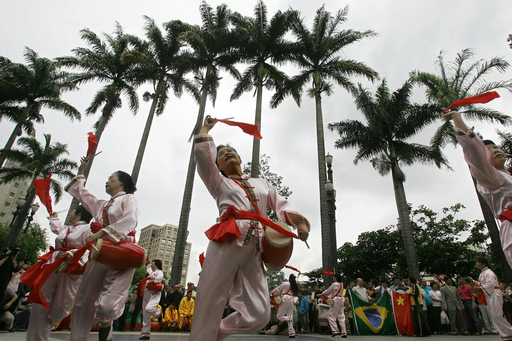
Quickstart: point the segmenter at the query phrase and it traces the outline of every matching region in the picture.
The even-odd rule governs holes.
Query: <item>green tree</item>
[[[58,63],[63,66],[79,69],[83,71],[76,74],[70,79],[77,84],[83,84],[93,81],[97,81],[101,83],[106,83],[95,95],[85,114],[90,115],[95,114],[102,106],[100,119],[95,123],[95,136],[99,145],[105,127],[116,111],[122,107],[122,95],[127,97],[130,110],[135,114],[139,107],[139,102],[135,87],[135,75],[136,63],[124,61],[123,56],[130,51],[130,36],[125,34],[120,24],[116,22],[116,28],[113,35],[104,34],[104,40],[87,28],[80,31],[82,38],[91,48],[77,47],[71,51],[76,55],[57,58]],[[92,157],[83,175],[87,178],[93,163],[94,157]],[[73,199],[70,208],[69,213],[78,205],[78,200]]]
[[[485,78],[495,71],[503,73],[510,67],[509,63],[501,57],[494,57],[487,61],[481,60],[472,63],[474,52],[468,48],[458,53],[454,61],[446,64],[444,60],[445,53],[441,51],[437,59],[438,75],[415,70],[410,73],[410,77],[413,82],[422,86],[426,89],[426,96],[429,102],[438,104],[445,108],[455,101],[489,91],[499,89],[505,89],[512,92],[512,80],[495,81],[489,82]],[[512,269],[509,265],[502,250],[498,226],[489,206],[477,190],[477,194],[482,211],[492,242],[493,253],[497,256],[498,264],[508,280],[512,280]],[[504,124],[510,122],[510,118],[502,113],[484,106],[471,105],[464,108],[458,108],[463,116],[470,119],[476,119],[480,121],[494,122]],[[457,144],[452,121],[446,121],[436,132],[432,138],[431,145],[435,148],[442,148],[449,142]],[[473,180],[476,190],[476,182],[474,178]]]
[[[77,168],[77,164],[73,161],[63,157],[68,154],[67,145],[57,142],[51,143],[51,135],[44,134],[45,141],[44,145],[38,142],[35,138],[29,137],[23,137],[19,139],[17,143],[21,149],[4,149],[0,150],[0,158],[13,162],[13,166],[0,169],[0,183],[7,183],[17,180],[45,178],[51,174],[62,179],[70,179],[74,176],[73,170]],[[12,227],[6,242],[10,246],[14,245],[18,235],[23,226],[24,219],[27,215],[35,197],[35,189],[33,184],[27,189],[26,202]],[[55,203],[59,202],[62,194],[62,188],[60,182],[51,177],[50,182],[51,189],[54,195]]]
[[[339,11],[333,16],[321,6],[317,11],[311,32],[306,26],[299,13],[295,11],[290,14],[290,28],[297,40],[292,46],[292,62],[299,66],[300,70],[299,74],[293,77],[289,84],[275,93],[271,101],[271,106],[275,108],[286,96],[291,94],[299,106],[302,91],[306,84],[310,82],[311,87],[308,91],[309,96],[315,99],[316,123],[320,202],[322,245],[322,261],[324,269],[333,269],[335,264],[331,264],[331,243],[336,241],[335,236],[331,236],[330,222],[325,185],[327,180],[325,156],[324,129],[322,106],[322,95],[331,95],[334,90],[332,82],[353,93],[357,89],[348,77],[361,76],[373,81],[378,77],[377,72],[361,62],[342,58],[341,53],[344,48],[365,38],[376,36],[374,32],[370,30],[362,32],[351,30],[339,30],[339,26],[347,20],[348,6]],[[325,284],[330,284],[330,280]]]
[[[283,271],[282,270],[276,271],[268,269],[265,270],[269,290],[271,290],[278,287],[279,285],[285,281],[285,275]]]
[[[420,105],[411,103],[412,89],[412,84],[408,81],[399,89],[391,94],[384,79],[377,89],[375,97],[360,85],[355,97],[356,104],[367,122],[367,126],[356,120],[347,120],[331,124],[327,127],[332,131],[336,131],[340,137],[335,143],[335,148],[341,149],[350,148],[359,148],[354,163],[364,160],[370,161],[375,169],[383,176],[391,172],[395,195],[400,227],[409,272],[419,279],[419,271],[418,262],[404,186],[405,176],[401,169],[400,165],[411,165],[415,163],[442,165],[447,166],[447,162],[441,152],[424,145],[406,142],[428,125],[432,123],[438,118],[439,106],[434,104],[426,104]]]
[[[184,45],[179,36],[188,29],[187,25],[178,20],[171,21],[164,24],[165,36],[153,19],[145,16],[146,24],[145,26],[147,41],[142,40],[135,36],[131,36],[130,40],[136,50],[124,53],[123,60],[137,63],[138,68],[134,70],[137,80],[136,84],[151,82],[153,87],[153,93],[146,92],[143,96],[143,100],[152,102],[132,172],[132,178],[135,184],[138,178],[154,115],[161,115],[164,111],[168,98],[168,93],[171,88],[178,99],[185,90],[193,94],[199,103],[199,94],[193,83],[183,76],[191,69],[191,65],[188,61],[187,54],[181,49]]]
[[[26,47],[24,55],[27,65],[12,62],[6,58],[0,57],[0,117],[5,118],[17,124],[3,149],[11,149],[17,137],[24,131],[33,137],[35,132],[34,123],[43,123],[44,119],[40,109],[45,108],[59,111],[72,120],[81,120],[80,112],[70,104],[61,99],[62,93],[76,89],[74,83],[70,81],[69,73],[63,72],[57,63],[49,59],[40,57],[36,52]],[[0,158],[0,168],[6,159]]]
[[[37,263],[37,259],[48,247],[48,236],[46,230],[42,228],[36,223],[31,223],[27,229],[20,235],[16,241],[16,245],[20,246],[21,250],[17,258],[19,260],[29,261],[33,264]],[[3,245],[6,241],[11,227],[5,223],[0,223],[0,244]]]
[[[288,59],[290,53],[289,44],[285,39],[285,35],[288,31],[287,14],[279,11],[268,22],[267,15],[267,6],[260,0],[254,8],[255,18],[245,17],[238,13],[234,13],[231,18],[232,23],[243,32],[241,41],[238,47],[242,63],[249,64],[233,91],[230,100],[238,99],[245,92],[251,91],[255,88],[256,101],[255,124],[259,126],[261,131],[262,100],[263,88],[276,89],[289,78],[280,70],[276,66]],[[254,136],[251,165],[251,177],[259,177],[260,140]]]
[[[190,58],[191,62],[195,67],[196,80],[198,81],[201,95],[199,109],[195,126],[191,137],[199,132],[204,120],[204,116],[208,95],[215,105],[220,79],[220,71],[226,71],[238,78],[239,74],[234,65],[238,60],[238,56],[234,53],[233,44],[237,40],[233,32],[229,29],[228,20],[231,13],[225,4],[219,5],[214,11],[205,1],[201,2],[200,11],[202,26],[195,26],[180,35],[192,50]],[[195,172],[194,149],[192,145],[190,156],[180,216],[171,276],[171,283],[177,283],[181,282],[183,260],[188,230],[188,224]]]
[[[146,277],[147,271],[144,267],[142,267],[136,269],[133,276],[132,283],[136,285],[139,281]]]

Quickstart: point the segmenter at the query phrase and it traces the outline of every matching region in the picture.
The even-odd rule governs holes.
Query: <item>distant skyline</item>
[[[397,90],[408,78],[409,72],[415,70],[436,73],[435,62],[441,50],[446,51],[445,61],[450,62],[464,48],[473,48],[476,55],[474,61],[499,56],[512,62],[512,52],[506,40],[511,32],[509,15],[512,3],[469,0],[415,2],[406,0],[386,1],[340,1],[327,0],[324,8],[334,14],[349,4],[348,20],[341,28],[359,30],[373,29],[378,35],[371,39],[364,39],[342,51],[341,56],[361,62],[379,72],[381,79],[386,78],[390,91]],[[180,3],[164,1],[141,2],[132,0],[90,1],[85,2],[58,0],[46,1],[28,0],[4,3],[4,17],[0,24],[0,55],[16,62],[23,62],[24,47],[30,47],[42,57],[53,58],[72,54],[71,49],[85,46],[79,35],[80,29],[87,28],[98,34],[114,32],[116,20],[129,33],[144,37],[144,15],[151,17],[159,24],[176,19],[192,24],[200,24],[199,1]],[[321,248],[317,157],[314,100],[308,97],[305,90],[300,108],[289,98],[273,111],[268,104],[272,93],[265,89],[263,99],[261,154],[268,154],[271,171],[283,177],[283,182],[293,193],[289,199],[312,225],[308,248],[298,240],[289,264],[305,272],[321,267]],[[333,147],[338,135],[327,130],[327,124],[347,119],[362,119],[350,94],[335,85],[333,96],[323,96],[323,105],[326,153],[333,155],[334,188],[337,192],[337,246],[347,242],[356,243],[358,234],[396,224],[398,218],[391,177],[381,177],[367,161],[354,166],[355,150],[338,150]],[[188,139],[195,123],[198,106],[186,92],[179,100],[170,93],[164,114],[155,118],[138,180],[136,195],[141,213],[137,230],[137,239],[142,228],[151,225],[178,224],[189,156],[192,145]],[[415,207],[423,205],[437,211],[460,202],[467,207],[458,215],[467,220],[483,219],[468,169],[459,147],[446,146],[445,152],[453,171],[420,165],[402,168],[407,178],[404,185],[408,201]],[[132,115],[125,100],[105,129],[98,150],[103,152],[95,160],[86,186],[99,198],[108,198],[103,186],[109,175],[119,169],[131,173],[150,104],[142,101],[142,94],[151,87],[145,84],[138,91],[141,106],[136,116]],[[216,205],[198,176],[196,176],[190,214],[188,242],[193,243],[190,266],[187,281],[197,282],[200,269],[198,258],[206,249],[208,240],[203,232],[215,223],[218,213]],[[71,158],[78,162],[87,149],[87,132],[91,131],[100,114],[82,117],[82,121],[72,123],[59,112],[42,109],[46,124],[36,124],[37,140],[43,140],[43,134],[52,134],[52,140],[68,144]],[[247,92],[238,100],[230,102],[229,98],[236,82],[227,74],[222,74],[216,105],[207,104],[206,115],[219,118],[232,117],[241,122],[254,123],[255,98]],[[251,160],[252,138],[236,128],[218,125],[210,132],[217,143],[230,143],[238,150],[244,164]],[[277,10],[285,11],[290,7],[300,11],[311,29],[316,11],[322,4],[309,1],[265,1],[270,19]],[[83,113],[102,84],[91,82],[80,87],[80,91],[67,93],[62,97]],[[252,17],[256,1],[243,2],[231,1],[208,1],[213,8],[225,2],[230,9]],[[508,91],[497,90],[501,97],[485,105],[509,115],[512,96]],[[469,125],[488,138],[498,140],[495,130],[510,130],[499,126],[469,121]],[[5,144],[15,125],[3,119],[0,125],[0,147]],[[433,133],[442,122],[438,121],[412,140],[427,145]],[[48,226],[46,209],[40,208],[33,220],[47,229],[52,244],[54,238]],[[64,193],[62,200],[53,207],[56,212],[70,207],[71,197]],[[512,68],[505,73],[492,75],[488,81],[512,79]],[[426,101],[423,89],[415,86],[413,100],[422,103]],[[374,84],[363,79],[353,78],[354,83],[360,82],[374,93],[379,81]],[[286,65],[281,68],[291,77],[299,71],[294,65]],[[243,72],[245,65],[239,65],[238,70]]]

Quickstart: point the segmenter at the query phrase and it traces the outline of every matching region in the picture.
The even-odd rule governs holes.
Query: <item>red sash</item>
[[[512,209],[509,208],[509,209],[504,212],[499,216],[499,220],[502,222],[506,220],[508,221],[512,221]]]

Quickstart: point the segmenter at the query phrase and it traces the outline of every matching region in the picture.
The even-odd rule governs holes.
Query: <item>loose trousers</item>
[[[27,340],[34,341],[47,341],[51,333],[51,324],[58,323],[63,319],[69,315],[82,277],[81,275],[68,275],[65,273],[52,273],[41,288],[41,292],[51,310],[49,312],[43,305],[36,303],[33,304],[31,309],[27,334]]]
[[[157,308],[161,296],[161,292],[156,292],[146,289],[144,293],[143,302],[142,307],[143,305],[143,323],[141,333],[144,336],[149,336],[151,329],[151,318],[152,316],[156,318],[161,314],[161,310]]]
[[[92,260],[88,263],[77,293],[73,313],[70,341],[86,341],[92,326],[101,323],[112,321],[120,317],[123,313],[126,300],[135,269],[120,269],[111,267]]]
[[[487,304],[488,311],[491,316],[495,326],[499,333],[501,338],[512,338],[512,326],[508,322],[503,316],[503,297],[499,289],[495,289],[493,293],[490,297],[486,296],[488,306]]]
[[[198,285],[194,314],[194,322],[190,336],[189,341],[223,340],[230,335],[238,333],[254,334],[266,325],[270,318],[270,309],[268,288],[260,252],[255,249],[254,236],[250,240],[246,247],[241,247],[232,242],[225,242],[217,243],[210,240]],[[236,311],[223,319],[222,318],[225,304],[229,296],[229,305]]]
[[[345,318],[344,309],[344,298],[337,296],[333,298],[333,304],[330,308],[328,314],[328,319],[329,325],[331,329],[332,334],[338,334],[339,330],[337,322],[339,322],[341,329],[342,334],[347,334]]]
[[[481,313],[484,326],[483,327],[483,332],[489,334],[497,332],[496,327],[495,329],[494,323],[490,314],[487,306],[479,302],[478,305],[480,313]]]
[[[279,307],[277,313],[277,320],[282,321],[286,321],[288,325],[288,332],[290,336],[291,336],[295,335],[295,331],[293,325],[293,313],[294,301],[293,296],[287,295],[283,295],[282,298],[282,302]]]

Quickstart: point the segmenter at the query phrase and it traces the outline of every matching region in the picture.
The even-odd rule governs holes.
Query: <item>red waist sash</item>
[[[230,206],[222,215],[220,218],[220,223],[214,225],[205,232],[206,236],[211,240],[215,242],[232,241],[238,238],[241,234],[241,233],[236,223],[236,219],[257,220],[263,225],[271,228],[282,234],[292,238],[298,238],[296,234],[292,232],[284,230],[282,227],[276,224],[269,219],[254,212],[237,210],[235,206]]]
[[[504,212],[499,216],[499,220],[502,222],[506,220],[508,221],[512,221],[512,209],[508,209],[508,210]]]

